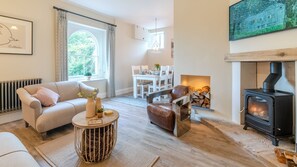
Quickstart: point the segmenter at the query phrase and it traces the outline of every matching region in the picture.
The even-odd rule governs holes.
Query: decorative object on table
[[[265,34],[273,32],[285,30],[295,28],[297,27],[297,4],[296,0],[267,1],[263,0],[258,1],[252,0],[245,0],[237,3],[229,7],[229,40],[231,41],[249,37]]]
[[[111,110],[108,110],[104,111],[104,114],[107,115],[112,115],[113,113],[113,111]]]
[[[102,118],[103,117],[103,113],[104,109],[102,107],[101,109],[97,109],[97,116],[98,118]]]
[[[92,76],[92,73],[90,72],[86,72],[85,75],[87,78],[87,80],[90,80]]]
[[[96,113],[96,104],[94,100],[95,99],[97,94],[100,91],[97,88],[95,90],[90,93],[80,92],[77,94],[79,97],[83,97],[88,99],[86,106],[86,116],[87,118],[94,117]]]
[[[98,88],[95,88],[94,91],[90,92],[92,93],[88,93],[82,92],[82,91],[77,94],[79,96],[77,97],[84,98],[93,98],[93,101],[95,99],[97,94],[98,94],[99,90]]]
[[[89,118],[94,117],[96,113],[95,110],[95,103],[93,98],[88,98],[88,100],[86,106],[86,117]]]
[[[101,99],[102,98],[98,97],[94,100],[96,100],[96,109],[101,109],[102,107]]]
[[[103,117],[103,113],[104,109],[101,103],[101,98],[97,97],[99,98],[96,98],[96,105],[95,109],[96,107],[96,111],[98,118],[102,118]]]
[[[95,117],[88,120],[88,125],[91,125],[102,124],[102,119],[99,119]]]
[[[159,71],[160,69],[160,64],[154,64],[155,69]]]
[[[97,116],[98,118],[102,118],[103,116],[104,108],[98,108],[97,111]]]
[[[33,53],[33,22],[31,21],[16,18],[0,15],[0,53],[3,54],[15,54],[32,55]]]

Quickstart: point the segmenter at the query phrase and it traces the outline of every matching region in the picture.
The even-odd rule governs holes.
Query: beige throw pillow
[[[47,88],[43,87],[39,87],[37,92],[33,96],[39,100],[43,106],[49,107],[50,106],[54,106],[57,102],[60,96],[58,94],[51,90]]]

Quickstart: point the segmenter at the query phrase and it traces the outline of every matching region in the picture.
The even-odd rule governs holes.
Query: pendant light
[[[153,35],[155,35],[153,39],[154,39],[152,46],[152,48],[154,51],[158,51],[160,48],[160,44],[157,38],[158,38],[157,29],[157,18],[155,18],[155,34]]]

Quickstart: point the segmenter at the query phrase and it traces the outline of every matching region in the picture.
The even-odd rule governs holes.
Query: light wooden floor
[[[124,140],[140,148],[140,150],[145,150],[161,157],[154,166],[159,167],[204,167],[217,166],[238,167],[242,166],[259,167],[264,166],[256,158],[249,154],[236,144],[230,141],[222,134],[209,128],[202,124],[196,123],[192,123],[192,129],[187,133],[178,139],[169,132],[165,131],[150,123],[147,118],[146,109],[108,100],[104,100],[103,105],[107,108],[112,108],[120,112],[118,135],[118,140]],[[24,128],[24,121],[17,121],[8,124],[0,125],[0,131],[9,131],[17,135],[41,166],[48,166],[48,165],[37,152],[34,147],[72,132],[73,128],[71,124],[56,129],[49,132],[49,137],[43,141],[39,135],[31,128]]]

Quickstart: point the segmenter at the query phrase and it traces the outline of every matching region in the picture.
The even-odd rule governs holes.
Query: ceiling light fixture
[[[152,49],[155,51],[158,51],[160,48],[160,44],[158,39],[157,28],[157,18],[155,18],[155,35],[153,39],[154,43],[153,41]]]

